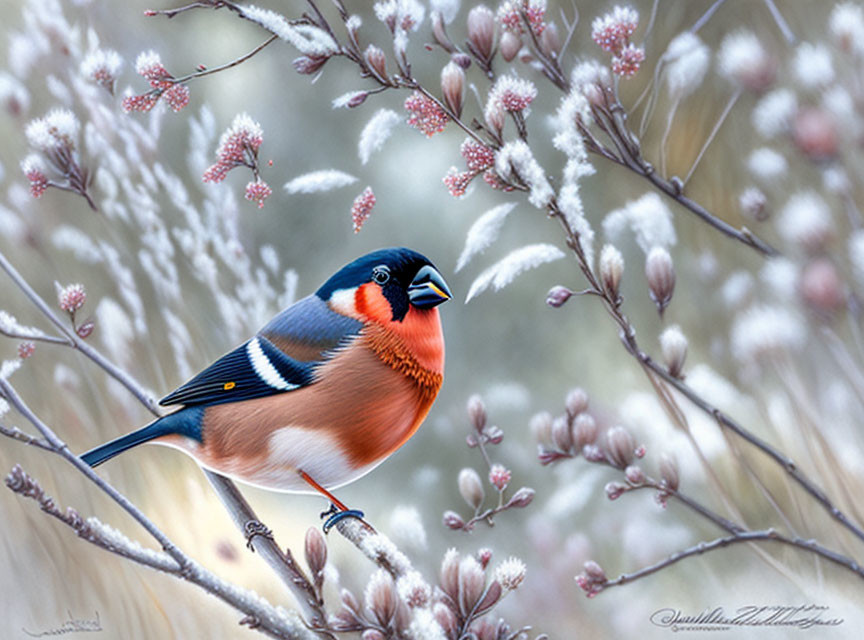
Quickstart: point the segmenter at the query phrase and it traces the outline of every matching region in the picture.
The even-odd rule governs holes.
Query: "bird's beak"
[[[416,307],[423,309],[432,308],[450,299],[452,295],[444,279],[434,267],[427,265],[419,270],[408,288],[409,301]]]

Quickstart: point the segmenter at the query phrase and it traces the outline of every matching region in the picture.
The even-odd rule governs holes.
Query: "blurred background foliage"
[[[637,567],[713,533],[675,505],[661,511],[645,492],[608,504],[601,487],[613,475],[576,461],[541,469],[528,423],[534,411],[562,411],[564,394],[575,385],[585,387],[600,423],[619,422],[622,403],[651,389],[599,305],[579,298],[558,311],[544,305],[545,293],[555,283],[581,289],[581,276],[569,258],[531,272],[500,293],[487,293],[464,306],[464,294],[482,267],[527,242],[562,244],[558,228],[525,202],[509,217],[499,242],[459,274],[452,273],[467,230],[480,213],[513,197],[481,187],[462,201],[450,197],[440,179],[458,159],[462,133],[453,127],[430,140],[404,125],[367,166],[360,163],[355,150],[358,134],[374,111],[385,106],[400,111],[405,92],[372,96],[358,109],[333,111],[329,102],[344,92],[365,87],[353,68],[337,58],[314,83],[292,70],[293,49],[279,42],[235,69],[192,83],[190,107],[164,116],[156,158],[182,177],[194,202],[209,188],[187,166],[189,119],[207,104],[221,132],[238,112],[247,111],[264,128],[263,176],[275,189],[262,211],[240,198],[247,176],[235,172],[226,180],[239,200],[239,235],[256,263],[261,245],[273,245],[285,267],[297,270],[297,297],[310,293],[335,269],[366,251],[386,245],[407,245],[428,255],[445,275],[457,299],[442,308],[447,347],[445,386],[425,425],[410,443],[364,480],[341,490],[339,496],[403,546],[418,567],[433,576],[445,548],[494,549],[493,564],[513,553],[528,562],[527,583],[499,609],[514,622],[560,638],[662,636],[647,618],[662,606],[697,612],[718,605],[823,603],[847,621],[829,637],[851,637],[862,622],[860,585],[809,559],[783,555],[797,577],[787,581],[744,546],[691,560],[646,581],[587,600],[572,580],[586,558],[596,558],[611,576]],[[254,637],[236,624],[237,615],[193,588],[90,547],[8,491],[1,491],[0,593],[9,607],[0,625],[2,638],[59,626],[67,614],[88,619],[98,610],[106,638]],[[32,101],[22,114],[0,113],[2,188],[24,213],[25,243],[0,237],[3,250],[41,295],[53,300],[53,281],[85,283],[92,312],[102,294],[118,296],[110,275],[53,249],[49,234],[62,223],[114,244],[140,284],[148,319],[157,318],[158,305],[135,257],[137,237],[127,228],[114,228],[76,196],[53,190],[37,201],[28,199],[17,162],[26,154],[25,123],[61,104],[44,82],[67,63],[59,56],[42,60],[25,81]],[[292,599],[257,557],[249,553],[193,461],[169,449],[143,447],[99,469],[191,555],[224,576],[289,607]],[[655,351],[663,323],[680,323],[690,339],[689,362],[709,362],[715,371],[734,380],[736,367],[722,341],[730,318],[715,287],[736,269],[758,270],[761,259],[673,206],[678,235],[676,295],[662,324],[650,301],[636,243],[620,245],[628,266],[622,294],[644,346]],[[260,30],[224,11],[193,11],[171,19],[143,17],[144,9],[169,7],[140,0],[120,2],[63,2],[65,17],[84,31],[91,28],[126,60],[117,91],[145,86],[133,69],[138,52],[155,48],[172,74],[191,72],[199,62],[213,67],[247,52],[264,39]],[[74,353],[41,345],[13,380],[37,413],[79,452],[145,422],[146,411]],[[443,529],[442,510],[462,507],[455,476],[463,465],[483,469],[478,453],[463,444],[469,428],[464,404],[471,393],[481,393],[506,438],[492,455],[513,470],[513,486],[532,485],[538,496],[528,510],[504,514],[492,529],[480,526],[470,535]],[[689,195],[730,223],[741,225],[736,198],[748,180],[744,158],[753,146],[749,114],[757,98],[744,94],[688,185]],[[27,447],[6,440],[0,449],[0,470],[19,462],[61,503],[100,517],[133,537],[142,537],[126,516],[68,467]],[[680,105],[668,147],[670,172],[685,175],[731,93],[727,82],[711,72],[697,93]],[[184,320],[192,338],[190,365],[198,369],[234,346],[188,263],[182,272]],[[306,528],[317,525],[323,500],[246,489],[245,493],[282,543],[299,551]],[[728,0],[699,34],[715,53],[723,35],[743,25],[753,30],[782,63],[790,51],[762,2]],[[647,48],[647,66],[636,78],[622,83],[622,101],[631,105],[648,83],[654,63],[672,37],[691,26],[711,3],[701,0],[663,0]],[[146,339],[136,339],[126,367],[159,398],[183,382],[157,320]],[[603,215],[648,191],[647,182],[597,159],[598,174],[581,185],[588,216],[597,231]],[[548,142],[560,92],[536,77],[540,91],[529,126],[539,162],[557,172],[563,158]],[[280,186],[297,175],[329,167],[360,177],[353,186],[323,194],[289,196]],[[777,5],[801,39],[824,38],[827,3],[790,0]],[[372,566],[335,534],[329,541],[332,561],[345,585],[360,590]],[[600,55],[590,38],[590,19],[611,8],[609,2],[579,1],[580,23],[566,58]],[[422,48],[428,24],[413,39],[410,52],[418,79],[434,88],[446,55]],[[422,516],[429,543],[401,539],[389,514],[400,505],[414,505]],[[367,183],[373,186],[379,203],[362,232],[353,234],[349,211],[353,199]],[[12,285],[0,280],[0,307],[39,327],[43,322]],[[21,22],[21,2],[3,0],[2,67]],[[670,446],[669,426],[632,427],[651,455]],[[667,101],[664,92],[642,146],[655,157]],[[684,463],[682,486],[710,497],[698,465]],[[384,33],[368,2],[346,1],[371,33]],[[733,477],[727,488],[746,505],[754,487]],[[816,182],[816,170],[802,164],[791,182]],[[160,212],[168,224],[179,215],[163,193]],[[450,33],[463,40],[466,2]],[[550,16],[573,11],[571,4],[550,2]],[[271,3],[273,8],[294,15],[302,3]],[[0,357],[13,357],[17,343],[3,339]],[[705,256],[711,256],[717,276],[704,280]],[[634,2],[645,24],[652,3]],[[643,422],[663,421],[662,412],[646,410]],[[730,411],[759,415],[749,407],[727,406]],[[59,383],[55,363],[72,374]],[[727,457],[716,462],[721,473],[732,463]],[[146,124],[150,115],[128,114]],[[98,325],[93,342],[101,347]]]

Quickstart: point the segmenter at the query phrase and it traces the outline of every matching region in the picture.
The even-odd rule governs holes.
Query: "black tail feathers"
[[[104,444],[80,456],[82,460],[92,467],[96,466],[131,448],[162,436],[172,434],[178,434],[201,441],[201,419],[203,415],[203,410],[199,408],[186,408],[163,417],[135,431]]]

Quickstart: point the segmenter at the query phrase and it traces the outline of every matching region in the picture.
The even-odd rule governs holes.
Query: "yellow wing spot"
[[[232,381],[233,382],[228,382],[223,385],[223,390],[228,391],[233,389],[236,385],[236,383]]]

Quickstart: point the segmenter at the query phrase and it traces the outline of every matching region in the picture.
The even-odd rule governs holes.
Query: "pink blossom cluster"
[[[461,146],[460,152],[467,165],[467,171],[459,171],[456,167],[452,167],[442,180],[453,197],[463,197],[471,181],[481,172],[491,172],[494,176],[494,150],[487,146],[479,143],[467,137]]]
[[[489,473],[489,482],[499,491],[503,491],[508,485],[511,479],[511,471],[500,464],[493,464]]]
[[[188,87],[178,82],[165,68],[158,54],[152,50],[140,54],[136,61],[136,71],[150,82],[151,90],[144,94],[127,96],[123,99],[122,106],[125,112],[138,111],[146,112],[150,110],[156,105],[160,98],[164,99],[171,109],[178,112],[188,105],[190,94]]]
[[[546,26],[544,21],[546,9],[546,0],[507,0],[498,7],[497,17],[499,22],[504,30],[519,36],[524,32],[524,23],[522,17],[523,12],[534,34],[538,36],[542,33]]]
[[[253,120],[245,112],[237,115],[231,125],[222,135],[216,153],[218,161],[204,172],[202,181],[215,183],[223,181],[229,171],[238,166],[254,167],[257,157],[258,150],[263,141],[263,132],[259,124]]]
[[[376,198],[371,187],[367,186],[361,194],[356,197],[351,208],[351,213],[354,232],[358,233],[370,215],[376,203]]]
[[[82,284],[71,284],[59,290],[58,295],[58,304],[60,309],[68,313],[73,314],[85,304],[86,300],[86,290]]]
[[[445,112],[438,103],[419,92],[416,91],[404,101],[404,108],[411,114],[408,120],[408,124],[416,128],[429,137],[444,130],[449,118]]]
[[[45,173],[45,168],[39,157],[34,154],[32,154],[23,160],[21,164],[21,168],[30,184],[30,189],[31,195],[35,198],[41,197],[47,189],[49,185],[49,181]]]
[[[245,196],[246,199],[256,203],[259,208],[263,208],[265,200],[272,194],[272,190],[267,183],[258,178],[258,179],[249,182],[246,187]]]
[[[638,26],[638,12],[630,7],[615,6],[612,11],[595,19],[592,23],[592,40],[604,50],[612,54],[612,69],[615,74],[624,77],[629,77],[635,74],[644,60],[645,54],[643,47],[637,47],[628,41]]]
[[[35,350],[35,346],[34,342],[30,341],[26,341],[19,344],[17,350],[19,358],[23,360],[29,358],[34,354]]]

